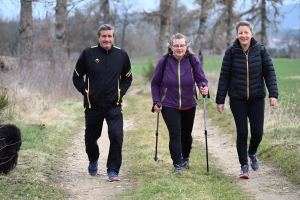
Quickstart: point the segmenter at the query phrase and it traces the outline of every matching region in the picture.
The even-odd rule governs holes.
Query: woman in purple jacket
[[[189,48],[189,44],[186,37],[182,33],[177,33],[170,38],[168,46],[168,52],[160,58],[156,66],[151,83],[151,88],[153,103],[153,112],[161,112],[169,132],[169,148],[174,167],[174,174],[181,174],[184,169],[189,169],[189,157],[192,146],[192,133],[197,103],[197,96],[196,85],[200,89],[200,93],[205,96],[208,95],[208,82],[206,78],[201,64],[198,58]],[[165,58],[167,62],[163,70],[163,65]],[[205,83],[205,87],[201,86]],[[159,103],[161,106],[157,106]]]

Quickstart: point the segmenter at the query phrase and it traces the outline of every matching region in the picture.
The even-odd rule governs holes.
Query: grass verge
[[[173,167],[169,152],[168,145],[169,138],[166,127],[161,116],[160,116],[158,136],[158,162],[154,161],[155,144],[156,136],[155,137],[157,119],[157,115],[151,112],[152,101],[149,89],[149,83],[142,80],[138,81],[136,79],[130,89],[132,91],[136,91],[136,94],[126,95],[126,101],[128,105],[124,109],[124,114],[125,118],[131,119],[135,122],[131,130],[125,132],[124,145],[124,160],[122,168],[129,169],[130,178],[133,182],[133,189],[126,193],[120,194],[118,198],[123,199],[216,199],[249,199],[251,195],[245,193],[233,184],[236,180],[227,177],[220,172],[221,171],[215,163],[213,157],[209,157],[210,163],[210,175],[206,175],[206,170],[205,149],[199,141],[194,140],[190,161],[191,167],[189,170],[185,170],[183,174],[178,176],[172,174]]]
[[[22,135],[22,145],[19,154],[18,164],[16,168],[7,175],[0,175],[0,186],[1,190],[0,195],[0,199],[64,199],[64,191],[55,185],[57,181],[55,178],[60,169],[61,163],[65,155],[65,149],[70,146],[70,138],[77,130],[76,122],[84,120],[77,116],[82,116],[79,103],[69,102],[64,102],[55,106],[59,110],[59,114],[53,115],[51,116],[52,120],[48,118],[40,119],[40,123],[31,123],[19,121],[9,121],[20,128]]]

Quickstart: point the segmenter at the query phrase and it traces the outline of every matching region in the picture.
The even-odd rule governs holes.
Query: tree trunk
[[[33,36],[34,38],[33,32],[33,28],[32,7],[32,1],[25,0],[21,0],[20,22],[19,32],[21,41],[20,42],[20,62],[19,66],[22,67],[28,67],[32,59],[33,43]]]
[[[172,1],[170,0],[160,0],[160,29],[158,41],[158,55],[159,57],[163,55],[166,51],[167,45],[168,40],[170,36],[170,29],[172,10]]]
[[[110,15],[110,11],[109,0],[101,0],[102,2],[101,11],[103,15],[103,21],[105,24],[109,24],[111,20]]]
[[[268,21],[267,17],[266,4],[266,0],[262,0],[261,5],[261,43],[266,46],[268,45],[267,29],[266,25]]]
[[[52,66],[60,65],[64,65],[65,59],[66,59],[65,44],[66,31],[67,15],[67,0],[57,0],[57,3],[55,9],[56,13],[55,16],[56,20],[55,25],[55,34],[53,52],[53,58],[51,62]]]
[[[199,58],[202,64],[203,64],[203,55],[201,50],[202,48],[202,43],[203,37],[205,30],[206,26],[205,25],[208,17],[208,13],[210,5],[209,5],[211,0],[203,0],[199,2],[201,8],[200,9],[199,26],[196,39],[195,38],[194,49],[195,53],[198,53]]]
[[[232,45],[232,19],[234,18],[233,15],[233,7],[235,3],[234,0],[230,0],[226,1],[226,8],[227,12],[226,25],[227,29],[226,30],[226,46],[228,47]]]
[[[121,48],[124,49],[125,47],[125,40],[126,28],[129,23],[128,20],[128,14],[126,10],[125,13],[123,24],[122,30],[121,43]]]

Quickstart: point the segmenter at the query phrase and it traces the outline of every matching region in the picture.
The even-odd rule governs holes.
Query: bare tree
[[[66,33],[67,13],[67,0],[59,0],[55,1],[57,2],[55,9],[56,12],[55,17],[56,18],[55,27],[54,47],[53,48],[53,58],[51,61],[52,66],[56,66],[56,64],[62,64],[65,60],[66,56],[65,55],[65,41]]]
[[[229,0],[225,1],[225,6],[226,4],[225,8],[227,12],[226,19],[225,18],[226,28],[226,45],[229,46],[231,45],[232,36],[231,32],[232,34],[232,25],[233,27],[232,19],[234,18],[233,16],[234,14],[233,7],[235,4],[235,0]]]
[[[118,21],[121,25],[122,26],[121,35],[121,48],[125,48],[126,29],[129,24],[130,24],[132,20],[130,18],[133,16],[132,13],[131,13],[135,3],[131,0],[128,1],[124,0],[119,3],[115,5],[117,6],[121,6],[123,8],[122,11],[118,11],[120,12],[119,14],[120,16]]]
[[[280,22],[276,20],[278,19],[276,18],[280,17],[279,6],[282,5],[282,0],[256,0],[252,1],[252,5],[253,4],[251,8],[246,11],[242,13],[240,13],[240,16],[246,16],[246,20],[250,21],[255,26],[260,26],[260,30],[256,32],[256,34],[258,41],[260,38],[260,43],[264,44],[266,47],[268,44],[268,38],[267,34],[269,30],[273,30],[277,30],[277,24]],[[271,26],[275,27],[272,29]]]
[[[34,38],[32,26],[33,22],[32,15],[32,1],[25,0],[21,0],[20,24],[19,30],[20,36],[20,67],[24,67],[30,64],[32,58],[33,44],[33,36]]]
[[[160,25],[158,42],[157,47],[158,45],[158,50],[159,56],[163,55],[163,54],[166,50],[166,45],[168,40],[170,36],[170,31],[171,25],[170,27],[171,22],[172,10],[172,1],[170,0],[160,0]]]
[[[265,45],[269,44],[268,43],[267,33],[266,28],[266,21],[268,20],[266,10],[266,0],[262,0],[261,3],[261,7],[260,5],[261,11],[261,32],[260,30],[261,36],[261,43]]]
[[[100,10],[103,16],[103,22],[106,23],[110,23],[111,19],[110,18],[110,11],[109,0],[99,0],[102,1],[101,6],[101,10]]]
[[[276,17],[280,15],[278,5],[282,5],[282,0],[261,0],[260,10],[261,10],[260,16],[261,20],[261,29],[260,33],[261,37],[261,43],[265,45],[266,46],[268,45],[268,41],[267,30],[270,24],[272,24],[272,23],[267,15],[267,13],[270,13],[272,8],[273,18],[274,22],[276,21]],[[270,2],[270,6],[268,9],[267,2],[268,1]],[[274,23],[275,29],[277,29],[276,23]]]
[[[203,60],[202,47],[203,36],[205,32],[206,28],[206,24],[209,14],[209,13],[214,6],[215,5],[214,1],[210,0],[196,0],[195,3],[197,3],[201,6],[200,7],[199,24],[196,38],[194,42],[194,51],[199,54],[199,58],[203,64]]]
[[[95,14],[95,19],[97,19],[97,22],[101,24],[109,24],[111,21],[110,11],[109,0],[99,0],[95,2],[93,6],[92,4],[91,7],[94,7],[95,11],[94,16]]]

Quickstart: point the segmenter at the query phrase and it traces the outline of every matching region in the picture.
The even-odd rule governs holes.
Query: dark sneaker
[[[183,169],[181,165],[177,164],[174,164],[174,174],[182,174]]]
[[[108,171],[109,182],[119,181],[120,180],[117,173],[114,171],[110,171],[109,173]]]
[[[90,162],[88,167],[88,171],[91,176],[93,176],[97,174],[98,168],[98,162],[96,161],[94,162]]]
[[[255,171],[257,171],[259,169],[260,165],[258,160],[256,154],[250,154],[248,153],[250,160],[251,168]]]
[[[241,167],[241,173],[239,177],[245,179],[249,179],[249,169],[248,165],[245,165]]]
[[[182,165],[181,165],[183,169],[189,169],[190,168],[189,161],[190,160],[185,160],[187,161],[183,161]]]

